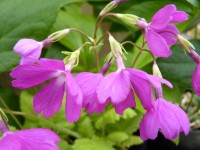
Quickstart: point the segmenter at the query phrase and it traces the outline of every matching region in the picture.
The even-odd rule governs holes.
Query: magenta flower
[[[39,59],[39,58],[41,54],[42,48],[49,45],[51,43],[50,39],[47,39],[41,42],[36,41],[32,39],[22,39],[18,41],[14,47],[14,52],[15,52],[20,55],[21,55],[22,59],[21,57],[20,64],[30,63],[34,62],[35,59]]]
[[[192,85],[196,94],[200,96],[200,57],[194,50],[190,50],[190,55],[193,60],[197,63],[197,65],[194,71],[192,78]]]
[[[101,104],[99,103],[97,98],[96,89],[97,87],[104,77],[103,74],[99,73],[95,74],[96,73],[82,72],[84,73],[79,73],[75,78],[77,83],[81,89],[81,90],[83,94],[83,107],[85,107],[88,114],[91,114],[95,112],[99,114],[100,113],[105,109],[106,104]]]
[[[171,52],[168,46],[171,46],[175,44],[176,42],[175,38],[176,36],[179,32],[177,28],[173,25],[169,23],[175,23],[182,22],[188,19],[188,14],[182,11],[178,11],[176,10],[176,6],[172,4],[170,4],[160,9],[152,18],[150,23],[147,23],[145,19],[141,19],[141,20],[137,22],[137,26],[144,30],[145,35],[147,43],[147,44],[153,55],[157,56],[158,57],[169,57],[171,54]]]
[[[99,103],[96,92],[96,89],[99,84],[103,79],[105,74],[109,68],[110,67],[110,63],[108,62],[106,62],[103,66],[100,72],[101,73],[94,73],[84,72],[77,74],[77,76],[75,78],[77,82],[77,83],[81,89],[83,94],[83,107],[85,107],[88,114],[91,114],[95,112],[99,114],[100,113],[105,109],[106,105],[106,103],[102,104]]]
[[[134,90],[141,102],[143,106],[146,110],[150,110],[152,107],[153,96],[152,91],[152,85],[148,78],[150,78],[156,82],[159,81],[161,82],[160,78],[157,77],[151,78],[151,75],[139,70],[130,68],[125,69],[123,61],[120,55],[118,55],[116,59],[118,70],[107,75],[99,84],[96,90],[97,96],[99,103],[103,104],[109,102],[110,102],[114,105],[116,113],[121,114],[123,114],[123,112],[126,108],[133,107],[133,109],[136,105],[133,90]]]
[[[50,117],[54,115],[61,108],[63,96],[66,90],[67,95],[66,108],[66,116],[67,120],[71,123],[78,120],[80,116],[82,107],[82,94],[80,89],[72,75],[69,70],[65,70],[65,66],[63,61],[47,59],[41,59],[32,64],[26,64],[18,66],[10,73],[11,78],[12,77],[16,79],[12,82],[12,86],[23,89],[29,88],[42,83],[46,81],[50,81],[34,96],[33,104],[35,113],[38,114],[42,112],[44,117]]]
[[[151,139],[155,139],[157,136],[159,130],[161,130],[166,139],[173,139],[177,137],[179,133],[183,131],[186,135],[187,135],[189,131],[190,125],[188,118],[186,114],[182,109],[175,105],[170,102],[164,101],[162,91],[162,87],[161,83],[164,83],[171,88],[173,88],[172,87],[171,83],[166,80],[159,78],[156,79],[155,76],[150,76],[149,80],[154,88],[155,89],[156,101],[152,101],[153,107],[147,111],[142,120],[140,126],[140,135],[143,140]]]
[[[60,142],[60,138],[53,132],[47,129],[31,129],[27,130],[23,130],[15,132],[12,132],[8,131],[3,133],[3,136],[0,141],[0,149],[3,150],[59,150],[59,149],[56,144],[58,142]]]
[[[140,126],[140,135],[143,140],[151,139],[155,139],[157,136],[159,130],[161,130],[166,139],[173,139],[177,137],[179,133],[183,131],[186,135],[189,133],[190,124],[187,116],[184,111],[177,106],[173,104],[170,102],[165,101],[163,98],[159,98],[153,103],[153,107],[152,109],[147,111],[142,120]]]

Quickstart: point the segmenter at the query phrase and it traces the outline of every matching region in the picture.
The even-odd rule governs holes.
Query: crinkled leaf
[[[94,132],[94,128],[93,125],[89,116],[88,116],[81,118],[77,123],[77,129],[80,135],[82,135],[84,137],[91,137],[93,136],[95,131]]]
[[[123,147],[127,147],[127,148],[134,145],[139,145],[143,143],[143,140],[139,137],[141,136],[130,136],[127,140],[123,141],[120,145]]]
[[[114,124],[119,121],[119,120],[123,118],[125,119],[134,118],[132,117],[136,116],[136,114],[134,110],[129,108],[130,109],[127,109],[125,110],[123,115],[119,116],[121,115],[116,114],[114,108],[107,110],[100,116],[99,117],[95,123],[95,126],[97,129],[104,128],[105,125],[108,124]]]
[[[112,144],[104,138],[97,137],[93,137],[95,138],[89,139],[85,138],[79,139],[76,140],[74,146],[73,144],[73,149],[76,150],[115,150],[112,146]]]
[[[129,135],[124,132],[118,131],[116,131],[111,133],[107,136],[108,138],[109,139],[115,143],[120,143],[128,139],[129,137]]]

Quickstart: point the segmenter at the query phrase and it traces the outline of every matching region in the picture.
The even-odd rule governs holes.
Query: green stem
[[[63,128],[63,127],[53,123],[45,119],[41,118],[39,118],[31,114],[30,114],[23,112],[13,111],[5,109],[2,110],[6,113],[17,115],[25,116],[38,121],[41,121],[48,124],[49,125],[53,128],[54,128],[59,131],[64,132],[64,133],[72,136],[76,138],[80,138],[81,136],[77,133],[69,129],[65,128]]]
[[[11,114],[10,114],[13,119],[19,127],[21,129],[23,129],[23,126],[22,125],[15,115]],[[0,101],[3,106],[7,109],[10,110],[10,109],[1,97],[0,96]]]
[[[97,48],[98,47],[94,46],[94,50],[96,59],[95,63],[96,61],[97,70],[99,73],[100,69],[99,56],[98,51],[97,53]]]
[[[155,60],[155,58],[152,53],[148,50],[143,48],[144,46],[144,45],[141,47],[137,45],[131,41],[126,41],[120,44],[123,44],[121,45],[130,44],[134,46],[140,50],[141,51],[137,54],[140,55],[135,57],[137,58],[135,59],[139,59],[137,57],[139,57],[143,51],[144,52],[148,52],[151,56],[154,62]],[[134,64],[132,64],[132,68],[135,64],[137,62],[133,62]],[[134,60],[136,61],[138,60]]]
[[[141,48],[134,61],[133,62],[131,67],[134,67],[137,61],[142,53],[142,49],[144,48],[145,44],[144,35],[143,38],[143,42]]]
[[[81,31],[77,29],[73,28],[70,28],[71,31],[75,31],[79,33],[89,40],[92,44],[93,43],[92,39],[87,35]]]
[[[105,17],[110,16],[116,16],[112,13],[109,13],[105,14],[102,16],[97,18],[99,18],[97,21],[95,26],[94,39],[96,39],[96,36],[98,29],[105,18]],[[99,21],[98,22],[98,20],[99,20]]]

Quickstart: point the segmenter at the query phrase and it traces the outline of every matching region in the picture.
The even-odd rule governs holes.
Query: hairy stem
[[[25,116],[32,119],[39,121],[41,121],[48,124],[49,125],[53,128],[61,132],[65,132],[64,133],[72,136],[76,138],[80,138],[81,136],[77,133],[69,129],[65,128],[62,127],[62,126],[52,123],[52,122],[42,118],[39,118],[31,114],[29,114],[25,112],[11,111],[12,110],[3,109],[4,112],[9,114],[18,115]]]
[[[19,127],[21,129],[23,129],[23,126],[22,125],[15,115],[11,114],[10,114],[13,119]],[[10,110],[10,109],[1,97],[0,96],[0,101],[3,106],[7,109]]]

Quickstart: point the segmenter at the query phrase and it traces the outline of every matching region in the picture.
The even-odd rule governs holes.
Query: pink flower
[[[162,87],[161,83],[165,83],[167,85],[172,88],[172,87],[171,83],[166,80],[159,78],[155,79],[155,76],[150,76],[149,80],[152,84],[152,85],[155,89],[156,101],[152,101],[153,107],[147,111],[142,120],[140,126],[140,135],[143,140],[151,139],[155,139],[157,136],[159,130],[161,130],[166,139],[173,139],[177,137],[179,133],[183,131],[186,135],[189,133],[190,124],[188,118],[186,114],[182,109],[175,105],[170,102],[164,101],[162,91]]]
[[[146,110],[150,110],[152,107],[153,96],[152,91],[152,84],[149,80],[150,77],[154,82],[155,79],[155,82],[160,81],[160,78],[157,77],[151,78],[151,75],[139,70],[130,68],[125,68],[124,65],[123,61],[120,55],[118,54],[116,59],[118,70],[107,75],[99,84],[96,89],[97,97],[100,104],[104,104],[108,102],[110,102],[114,105],[116,113],[121,114],[123,114],[123,112],[126,108],[133,107],[133,109],[136,105],[133,90],[134,90],[141,102],[143,106]]]
[[[20,55],[21,55],[22,58],[21,59],[20,64],[22,64],[34,62],[35,59],[39,59],[39,58],[41,54],[42,48],[50,44],[51,43],[50,39],[47,39],[41,42],[36,41],[32,39],[22,39],[18,41],[14,47],[14,52],[15,52]]]
[[[99,84],[103,79],[104,78],[103,74],[99,73],[95,74],[96,73],[82,72],[84,73],[79,73],[75,78],[77,83],[81,89],[81,90],[83,94],[83,107],[85,107],[88,114],[91,114],[95,112],[99,114],[100,113],[105,109],[106,104],[101,104],[99,103],[97,98],[96,89]]]
[[[53,132],[47,129],[31,129],[27,130],[23,130],[15,132],[11,132],[9,131],[3,133],[3,136],[0,141],[0,149],[3,150],[59,150],[59,149],[56,145],[57,142],[60,142],[60,138]]]
[[[177,28],[173,25],[169,23],[175,23],[182,22],[188,19],[188,14],[182,11],[178,11],[176,10],[176,6],[172,4],[170,4],[160,9],[152,18],[150,23],[147,23],[145,19],[141,19],[141,20],[137,22],[137,26],[138,26],[144,30],[145,35],[147,43],[147,44],[153,55],[157,56],[158,57],[169,57],[171,54],[171,52],[168,46],[171,46],[175,44],[176,42],[175,38],[176,36],[179,32]]]
[[[191,57],[197,64],[197,65],[194,71],[192,78],[192,85],[196,94],[200,96],[200,57],[194,50],[190,50],[190,53],[189,53]]]
[[[176,138],[179,134],[179,133],[183,131],[186,135],[190,132],[189,131],[190,126],[188,118],[184,111],[177,106],[173,104],[170,102],[165,101],[163,98],[159,98],[153,103],[153,107],[152,109],[147,111],[142,120],[140,126],[140,135],[143,140],[151,139],[155,139],[157,136],[159,130],[161,130],[166,139],[172,139]]]
[[[50,117],[54,115],[61,108],[63,96],[65,92],[67,93],[66,112],[66,116],[67,120],[71,123],[78,120],[80,116],[82,107],[82,94],[80,89],[72,75],[69,70],[65,70],[65,66],[63,61],[47,59],[39,59],[41,60],[36,60],[36,62],[32,64],[26,64],[18,66],[10,73],[11,78],[12,77],[16,79],[12,82],[12,86],[23,89],[29,88],[42,83],[46,81],[50,81],[34,96],[33,104],[35,113],[38,114],[42,112],[44,117]]]
[[[75,78],[77,83],[81,89],[83,94],[83,107],[85,107],[88,114],[91,114],[95,112],[99,114],[100,113],[105,109],[106,105],[106,103],[102,104],[99,103],[96,92],[96,89],[101,81],[103,80],[104,76],[105,72],[106,73],[110,66],[110,63],[108,62],[106,62],[103,66],[100,72],[101,73],[94,73],[84,72],[77,74]]]

